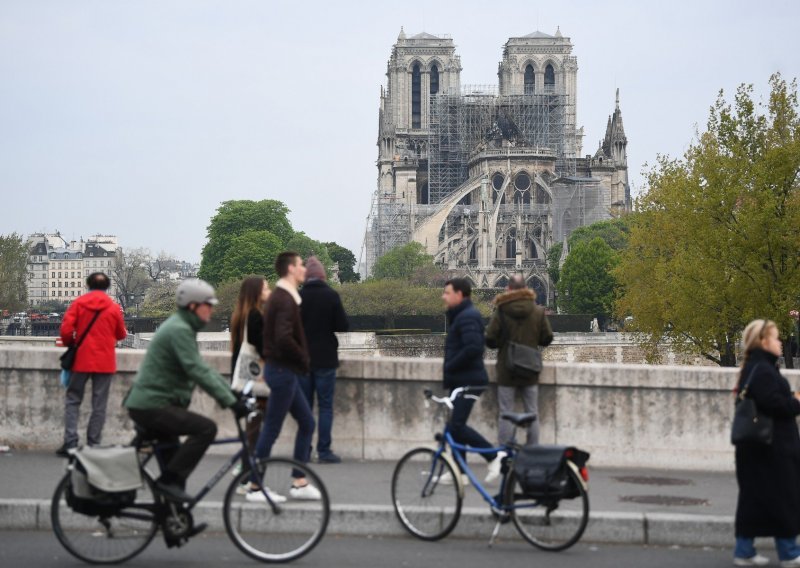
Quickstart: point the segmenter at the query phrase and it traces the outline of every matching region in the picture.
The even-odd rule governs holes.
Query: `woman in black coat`
[[[737,478],[739,489],[735,526],[736,544],[733,564],[740,566],[756,566],[765,565],[770,561],[756,552],[754,545],[754,537],[773,537],[781,566],[800,566],[800,549],[795,540],[800,531],[800,437],[795,417],[800,414],[800,394],[793,394],[787,381],[777,370],[777,361],[783,351],[775,323],[768,320],[755,320],[745,328],[742,341],[743,361],[736,393],[746,388],[746,395],[754,400],[758,409],[773,418],[774,432],[772,444],[738,444],[735,453]]]

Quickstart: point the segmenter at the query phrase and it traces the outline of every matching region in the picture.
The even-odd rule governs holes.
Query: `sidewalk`
[[[613,543],[726,546],[733,540],[733,521],[737,492],[734,474],[669,470],[593,469],[590,462],[590,489],[591,521],[583,540]],[[338,465],[312,464],[315,470],[325,483],[331,498],[333,513],[329,530],[333,534],[405,535],[404,530],[394,516],[389,488],[395,462],[377,461],[364,462],[346,461]],[[66,461],[48,452],[11,452],[0,455],[0,529],[48,528],[49,501],[57,482],[62,475]],[[494,524],[487,506],[474,489],[467,487],[464,514],[453,537],[488,538]],[[231,477],[226,475],[205,499],[197,514],[222,529],[220,504]],[[190,478],[189,490],[198,489],[217,471],[225,459],[222,455],[208,455]],[[509,525],[502,529],[501,536],[512,537],[514,529]],[[485,467],[478,464],[475,471],[482,476]]]

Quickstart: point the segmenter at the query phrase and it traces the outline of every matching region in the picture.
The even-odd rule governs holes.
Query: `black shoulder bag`
[[[735,445],[742,444],[756,444],[769,445],[773,443],[773,418],[759,411],[755,402],[752,398],[746,396],[748,388],[758,366],[757,364],[750,373],[748,379],[737,396],[731,434],[731,443]]]
[[[507,340],[506,345],[506,359],[505,364],[507,369],[513,376],[526,379],[533,378],[541,372],[543,367],[541,351],[536,347],[532,347],[516,342],[510,341],[509,331],[505,322],[505,317],[501,309],[498,306],[498,311],[503,332]]]
[[[74,364],[77,352],[78,349],[88,334],[101,312],[101,310],[97,310],[89,325],[82,336],[75,345],[70,345],[60,358],[61,363],[60,365],[63,370],[71,370]]]

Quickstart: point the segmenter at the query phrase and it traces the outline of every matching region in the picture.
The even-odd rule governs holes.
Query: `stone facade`
[[[28,290],[29,304],[34,307],[46,301],[54,301],[69,303],[85,291],[85,279],[91,272],[103,272],[111,277],[111,286],[108,292],[113,298],[116,290],[112,269],[117,247],[117,237],[96,235],[85,241],[67,241],[59,233],[51,234],[37,233],[29,236],[28,241],[29,252],[28,263]]]
[[[545,263],[550,246],[565,239],[575,228],[614,216],[630,208],[625,135],[617,92],[616,108],[608,121],[606,134],[595,154],[581,157],[583,129],[577,127],[577,61],[569,38],[537,32],[507,40],[498,70],[499,86],[462,86],[460,82],[461,62],[451,38],[424,33],[408,36],[401,30],[387,66],[387,88],[380,90],[378,180],[367,228],[365,273],[369,273],[375,260],[390,249],[412,240],[422,243],[440,266],[465,274],[479,288],[504,287],[511,274],[522,273],[543,304],[553,297]]]

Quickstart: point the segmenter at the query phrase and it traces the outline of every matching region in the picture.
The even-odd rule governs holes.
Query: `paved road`
[[[522,543],[498,542],[493,549],[487,549],[486,541],[447,539],[433,544],[407,538],[328,537],[307,556],[291,564],[296,567],[355,568],[412,568],[421,567],[462,568],[498,566],[505,568],[530,568],[538,566],[550,568],[611,568],[644,566],[648,567],[713,568],[731,565],[731,550],[577,544],[567,551],[559,553],[544,553]],[[261,566],[240,553],[224,534],[214,533],[200,536],[181,549],[167,550],[159,536],[143,554],[123,566],[131,568],[161,566],[173,568],[232,566]],[[34,568],[65,568],[85,565],[65,552],[52,534],[44,531],[0,531],[0,566]],[[775,557],[772,551],[762,550],[769,555]]]

